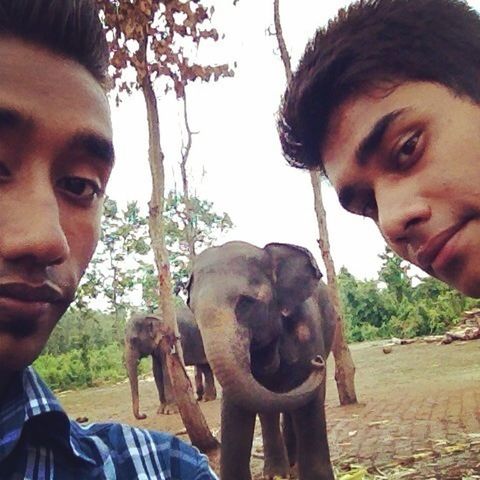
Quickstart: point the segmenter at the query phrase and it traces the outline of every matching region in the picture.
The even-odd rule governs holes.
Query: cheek
[[[476,213],[480,212],[480,158],[479,160],[477,168],[470,168],[463,171],[460,169],[456,169],[449,180],[445,180],[447,185],[445,189],[447,198],[454,198],[463,203],[462,208],[472,208]]]
[[[101,214],[96,214],[90,215],[72,215],[64,224],[64,230],[70,249],[70,258],[73,269],[74,268],[79,280],[87,267],[95,251],[100,235],[100,222]]]

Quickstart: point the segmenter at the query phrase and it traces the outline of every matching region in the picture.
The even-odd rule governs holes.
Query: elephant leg
[[[328,443],[324,405],[325,387],[323,386],[318,396],[311,401],[306,405],[292,412],[292,418],[297,441],[298,475],[300,480],[334,480],[334,476],[330,460],[329,447]]]
[[[286,449],[280,426],[280,413],[263,413],[259,414],[262,430],[264,454],[264,478],[271,480],[278,476],[283,477],[288,477],[289,472],[289,468]]]
[[[217,395],[213,373],[209,364],[204,364],[200,366],[205,378],[205,390],[204,401],[211,401],[216,399]]]
[[[170,414],[178,412],[175,402],[172,388],[166,365],[165,359],[156,355],[153,358],[153,371],[156,384],[159,395],[160,403],[157,413],[160,414]]]
[[[221,473],[220,478],[227,480],[251,480],[250,467],[250,458],[252,446],[256,414],[243,409],[224,396],[222,399],[221,422]]]
[[[282,427],[284,440],[287,451],[288,459],[290,467],[293,467],[296,463],[296,440],[291,414],[286,412],[284,412],[282,416],[283,418]]]
[[[200,365],[195,365],[195,382],[197,398],[197,401],[201,401],[203,397],[204,393],[204,389],[203,380],[202,370]]]
[[[139,410],[139,401],[138,378],[138,368],[139,356],[138,352],[131,348],[131,347],[127,342],[125,353],[125,360],[131,389],[132,401],[132,408],[135,418],[141,420],[146,418],[146,414],[140,413]]]

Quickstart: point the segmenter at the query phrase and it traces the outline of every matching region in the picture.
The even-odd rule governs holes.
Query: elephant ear
[[[289,315],[299,305],[312,295],[317,286],[322,275],[314,258],[310,251],[302,247],[290,244],[276,243],[269,243],[263,249],[269,254],[271,261],[273,282],[277,298],[285,315]]]
[[[161,321],[161,317],[154,315],[149,315],[145,317],[146,331],[149,337],[151,338],[155,338],[158,329],[158,325]]]

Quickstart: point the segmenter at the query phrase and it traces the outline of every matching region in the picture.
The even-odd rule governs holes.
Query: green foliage
[[[132,309],[142,309],[151,312],[158,308],[158,279],[150,244],[147,216],[142,214],[136,202],[129,202],[124,210],[120,210],[115,200],[107,198],[105,202],[102,230],[98,248],[78,290],[75,306],[80,312],[86,313],[93,300],[108,305],[108,312],[114,314],[116,322],[120,325]],[[183,289],[188,279],[190,268],[189,261],[190,255],[188,239],[188,232],[192,235],[193,249],[200,250],[211,246],[220,234],[234,226],[228,214],[215,212],[212,203],[194,196],[190,198],[191,213],[187,214],[182,195],[171,191],[165,202],[165,236],[176,294]],[[115,338],[124,330],[119,325]],[[138,300],[141,296],[142,306]]]
[[[77,388],[121,381],[126,378],[126,371],[123,360],[123,346],[113,343],[99,348],[73,349],[65,353],[55,355],[50,353],[43,354],[34,362],[34,366],[49,386],[54,389],[66,389]],[[139,375],[151,371],[151,361],[147,357],[139,362]]]
[[[425,278],[411,277],[410,266],[388,248],[380,257],[383,261],[377,280],[356,280],[344,267],[340,271],[338,279],[348,341],[360,341],[395,336],[404,338],[427,335],[442,334],[459,319],[463,311],[479,305],[479,301],[466,297],[439,281],[430,277]],[[414,279],[418,282],[414,285]]]
[[[356,280],[343,266],[338,276],[338,282],[340,290],[340,298],[342,303],[348,341],[359,341],[368,340],[380,336],[393,313],[393,306],[391,303],[389,295],[385,295],[378,287],[378,282],[372,280],[364,281]]]
[[[412,283],[411,279],[408,275],[410,265],[398,256],[387,246],[384,253],[379,255],[379,256],[384,262],[378,274],[379,280],[385,284],[387,291],[395,297],[397,302],[401,302],[405,298],[411,301],[412,287]]]
[[[136,202],[129,202],[125,210],[120,211],[117,204],[114,200],[107,198],[104,205],[104,211],[100,241],[94,258],[87,271],[77,296],[76,305],[82,312],[89,303],[90,299],[99,297],[107,302],[110,312],[114,313],[118,322],[122,311],[128,311],[131,307],[131,292],[138,283],[138,263],[149,251],[148,229],[147,220],[141,213]]]
[[[55,355],[66,353],[72,350],[78,350],[85,349],[92,350],[101,348],[114,343],[123,345],[124,331],[124,327],[126,319],[124,311],[118,322],[113,314],[106,313],[86,308],[80,310],[73,305],[64,315],[52,333],[44,350],[44,353]]]
[[[194,252],[202,250],[213,245],[218,236],[232,228],[233,224],[228,214],[224,212],[220,213],[215,212],[211,202],[192,196],[189,201],[191,208],[187,211],[183,195],[175,191],[171,191],[166,199],[164,217],[166,245],[169,252],[173,280],[176,293],[184,289],[188,280],[190,269],[190,248],[188,240],[190,235]]]

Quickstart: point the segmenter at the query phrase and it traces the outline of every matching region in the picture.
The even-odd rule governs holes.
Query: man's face
[[[76,63],[15,39],[0,38],[0,373],[17,370],[31,363],[40,352],[56,323],[72,300],[81,277],[93,253],[98,240],[103,194],[109,175],[113,158],[111,125],[108,104],[102,89],[85,69]]]
[[[329,126],[329,131],[323,154],[327,175],[337,192],[341,203],[349,211],[372,218],[393,250],[402,257],[468,295],[480,297],[480,107],[464,97],[459,97],[443,86],[426,82],[408,82],[389,90],[377,89],[348,100],[335,111]]]

